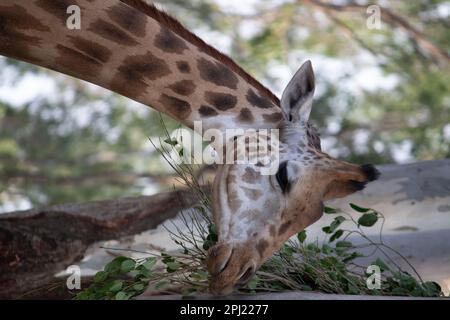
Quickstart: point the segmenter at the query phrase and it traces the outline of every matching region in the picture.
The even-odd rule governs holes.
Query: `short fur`
[[[163,25],[167,26],[170,30],[197,47],[207,54],[212,56],[223,63],[257,89],[264,95],[271,100],[277,105],[280,106],[280,100],[267,88],[249,74],[238,65],[228,56],[206,43],[204,41],[188,30],[177,20],[168,14],[158,9],[152,4],[147,3],[142,0],[119,0],[122,2],[146,14],[156,20]]]

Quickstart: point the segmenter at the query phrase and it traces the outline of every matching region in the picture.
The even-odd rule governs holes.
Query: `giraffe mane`
[[[232,59],[227,55],[208,44],[196,35],[188,30],[176,19],[165,12],[160,10],[153,4],[148,3],[143,0],[119,0],[122,2],[144,13],[157,21],[190,43],[196,46],[198,49],[215,58],[224,64],[250,84],[262,94],[274,102],[278,107],[280,104],[279,98],[269,89],[262,84],[243,69]]]

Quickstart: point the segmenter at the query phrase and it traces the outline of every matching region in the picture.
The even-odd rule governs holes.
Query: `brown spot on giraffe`
[[[239,81],[237,77],[227,66],[222,63],[218,61],[214,61],[208,60],[204,58],[197,59],[197,67],[200,73],[200,76],[206,81],[211,82],[219,86],[223,86],[232,89],[237,89],[237,85]]]
[[[238,75],[257,90],[270,99],[275,105],[279,105],[279,99],[269,90],[245,71],[229,57],[208,44],[185,28],[183,26],[179,21],[167,14],[157,9],[154,5],[148,4],[143,1],[137,0],[121,0],[121,1],[134,8],[145,13],[157,21],[157,22],[166,27],[175,33],[181,38],[198,48],[198,50],[218,60],[229,69],[234,74]]]
[[[224,111],[231,109],[235,107],[237,103],[237,99],[236,96],[230,94],[218,92],[206,91],[204,95],[205,97],[206,102],[207,102],[219,110]]]
[[[234,212],[238,210],[241,207],[242,203],[242,202],[237,192],[233,190],[228,192],[228,204],[230,209]]]
[[[278,231],[278,235],[280,236],[287,232],[292,223],[292,221],[288,220],[290,221],[287,221],[280,226]]]
[[[30,30],[36,30],[42,32],[49,32],[50,28],[41,23],[41,21],[27,12],[23,7],[16,5],[11,6],[0,6],[0,48],[4,55],[14,58],[19,58],[26,61],[34,63],[40,62],[30,53],[33,46],[40,46],[43,40],[39,37],[28,35],[23,31]]]
[[[274,112],[276,113],[267,114],[263,114],[262,116],[265,121],[273,123],[277,123],[277,122],[281,121],[282,117],[282,116],[281,112]]]
[[[261,216],[261,211],[260,211],[256,209],[251,209],[247,210],[244,210],[240,215],[244,218],[246,218],[250,220],[256,219],[260,214]]]
[[[116,23],[124,29],[132,34],[140,37],[144,37],[146,33],[147,18],[145,14],[131,7],[125,5],[120,3],[115,5],[107,10],[108,16]]]
[[[243,187],[241,187],[245,194],[250,200],[254,200],[254,201],[260,198],[262,194],[263,193],[259,190]]]
[[[160,97],[159,101],[168,111],[171,115],[179,119],[186,119],[189,115],[191,112],[191,108],[190,103],[186,101],[166,94],[162,94]]]
[[[189,49],[184,40],[183,40],[171,31],[165,27],[161,27],[160,32],[155,38],[154,45],[163,51],[171,53],[182,54],[184,50]]]
[[[112,52],[108,48],[97,43],[83,38],[78,36],[68,36],[69,40],[74,46],[77,50],[88,56],[93,59],[103,63],[105,63],[111,58]]]
[[[99,19],[94,22],[88,27],[88,31],[90,31],[98,35],[103,38],[107,39],[120,45],[129,46],[135,46],[139,43],[131,36],[127,33],[120,29],[115,25],[102,19]]]
[[[254,118],[252,112],[247,108],[242,108],[237,119],[242,122],[250,122],[254,121]]]
[[[254,90],[250,88],[247,92],[246,97],[248,102],[253,106],[264,109],[272,108],[274,105],[269,99],[264,96],[259,96],[261,95],[256,94]]]
[[[88,76],[93,77],[99,73],[102,65],[99,61],[81,52],[71,48],[58,44],[56,48],[59,54],[55,62],[65,69],[72,69],[75,64],[78,68],[73,72],[81,76]]]
[[[27,30],[35,30],[43,32],[49,32],[50,28],[42,23],[41,21],[29,13],[22,7],[18,5],[11,6],[0,6],[1,35],[8,34],[8,30],[16,29]]]
[[[211,107],[205,105],[201,105],[201,106],[198,111],[201,116],[204,117],[210,117],[218,115],[218,112],[214,109]]]
[[[264,254],[266,250],[269,246],[268,240],[262,239],[257,243],[256,247],[258,252],[261,257],[265,255]]]
[[[246,167],[245,169],[245,173],[243,174],[242,179],[245,182],[251,183],[255,183],[257,182],[259,178],[259,174],[252,168],[250,167]]]
[[[271,237],[275,237],[276,233],[276,229],[275,225],[270,225],[269,229],[269,233]]]
[[[228,183],[234,183],[236,182],[236,178],[237,178],[235,174],[230,174],[228,178]]]
[[[43,10],[47,12],[60,20],[64,24],[61,26],[65,27],[66,23],[66,20],[68,16],[67,13],[67,9],[69,6],[74,4],[73,1],[67,0],[60,0],[56,1],[52,0],[38,0],[34,3]]]
[[[171,90],[180,95],[188,96],[192,94],[195,90],[196,86],[192,80],[183,80],[176,82],[168,86]]]
[[[178,70],[182,73],[190,73],[191,69],[189,63],[186,61],[177,61],[176,63]]]
[[[149,52],[144,54],[131,56],[127,57],[119,68],[111,83],[111,89],[122,94],[130,96],[138,96],[144,92],[148,87],[147,81],[152,81],[171,74],[170,68],[164,60],[157,57],[151,53]]]
[[[228,189],[229,186],[234,184],[235,182],[236,177],[235,175],[230,173],[227,177],[226,180],[227,191],[228,195],[228,200],[227,198],[229,208],[234,212],[238,210],[242,204],[242,201],[239,196],[235,189]]]

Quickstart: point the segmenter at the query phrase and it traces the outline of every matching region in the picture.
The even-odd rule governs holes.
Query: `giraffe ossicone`
[[[260,265],[292,235],[315,222],[322,214],[323,200],[345,196],[364,188],[365,184],[376,179],[379,174],[372,165],[359,166],[331,158],[321,151],[319,135],[308,122],[314,90],[314,75],[309,61],[302,66],[287,86],[280,101],[273,93],[252,77],[227,56],[221,53],[184,28],[177,20],[141,0],[2,0],[0,7],[0,54],[5,56],[48,68],[104,87],[164,113],[192,129],[195,121],[202,121],[203,130],[214,129],[224,132],[228,129],[279,130],[278,167],[270,174],[263,174],[264,166],[259,162],[220,164],[213,186],[213,217],[218,229],[218,244],[210,250],[207,263],[211,278],[211,291],[218,294],[230,293],[236,285],[247,282]],[[67,7],[77,5],[82,13],[81,30],[73,30],[66,27]],[[271,148],[267,147],[263,156],[270,157]]]

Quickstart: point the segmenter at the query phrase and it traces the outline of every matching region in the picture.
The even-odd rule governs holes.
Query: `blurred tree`
[[[13,76],[7,81],[14,83],[20,82],[19,78],[30,72],[39,77],[33,80],[38,82],[41,76],[50,75],[56,84],[56,92],[50,96],[37,96],[31,102],[18,106],[0,100],[0,181],[1,201],[12,203],[16,200],[25,200],[33,205],[37,205],[101,199],[122,196],[139,195],[150,182],[165,183],[172,181],[159,160],[158,153],[149,147],[149,137],[156,142],[162,133],[161,119],[157,113],[148,108],[142,107],[122,97],[81,81],[23,63],[6,59],[2,61],[2,70],[14,70]],[[178,124],[164,116],[164,123],[169,128],[176,128]]]
[[[367,25],[367,8],[372,2],[297,0],[255,0],[251,12],[233,9],[230,4],[238,1],[210,0],[167,0],[156,2],[206,40],[229,54],[248,71],[280,95],[290,76],[304,60],[311,59],[316,70],[317,91],[312,119],[321,129],[325,152],[356,162],[388,163],[404,160],[424,160],[450,157],[450,108],[449,85],[450,81],[448,20],[449,4],[445,1],[389,1],[380,6],[381,29],[370,29]],[[147,192],[149,187],[159,188],[170,185],[166,178],[169,171],[148,143],[148,138],[163,135],[158,114],[129,100],[83,82],[17,61],[1,59],[0,85],[9,80],[13,85],[29,74],[51,77],[56,84],[56,93],[50,97],[39,97],[24,105],[17,106],[5,99],[0,104],[0,202],[11,204],[14,199],[27,200],[32,206],[131,195]],[[170,130],[178,125],[165,117],[165,122]]]

